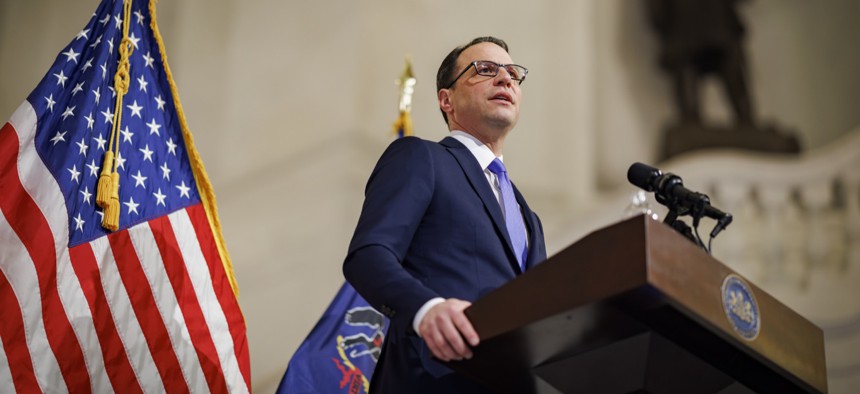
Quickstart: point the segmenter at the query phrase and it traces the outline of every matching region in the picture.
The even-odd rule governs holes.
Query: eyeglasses
[[[504,68],[511,78],[521,84],[525,79],[529,70],[522,66],[514,64],[499,64],[491,61],[483,60],[476,61],[472,61],[445,89],[450,89],[462,75],[466,73],[469,69],[469,68],[474,66],[477,74],[483,76],[493,77],[497,76],[500,68]]]

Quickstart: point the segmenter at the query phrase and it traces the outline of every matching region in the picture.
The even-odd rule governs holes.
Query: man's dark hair
[[[476,38],[464,45],[456,47],[443,60],[437,72],[437,78],[436,83],[437,89],[437,93],[444,88],[451,84],[451,79],[455,78],[455,73],[462,71],[454,68],[457,66],[457,60],[462,52],[470,47],[480,43],[489,42],[497,45],[508,52],[508,45],[501,39],[490,36],[485,36]],[[442,115],[447,125],[448,122],[447,115],[442,110]]]

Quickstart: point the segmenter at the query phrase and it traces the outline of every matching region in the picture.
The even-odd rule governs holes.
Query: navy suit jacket
[[[371,393],[430,393],[479,392],[483,389],[434,360],[427,346],[412,328],[412,321],[418,309],[432,297],[456,298],[472,302],[521,274],[506,227],[502,210],[482,169],[469,149],[450,136],[438,143],[407,136],[394,141],[382,155],[371,175],[365,191],[365,202],[343,267],[346,278],[371,305],[392,320],[371,384]],[[515,196],[522,210],[529,237],[526,269],[546,259],[543,231],[538,217],[529,208],[519,191],[514,187]]]

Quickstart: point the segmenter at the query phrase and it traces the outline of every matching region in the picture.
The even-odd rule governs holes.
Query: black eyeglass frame
[[[523,66],[515,64],[501,64],[486,60],[477,60],[472,62],[447,85],[444,89],[450,89],[457,81],[463,75],[472,67],[475,67],[476,73],[478,75],[492,77],[497,76],[501,68],[505,68],[506,70],[513,80],[517,81],[520,86],[528,74],[528,69]],[[478,63],[488,63],[496,66],[495,73],[489,74],[483,73],[477,68]],[[523,70],[522,77],[518,79],[513,77],[513,74],[508,71],[507,67],[517,67]]]

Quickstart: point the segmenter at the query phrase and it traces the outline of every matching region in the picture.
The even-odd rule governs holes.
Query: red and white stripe
[[[34,144],[37,117],[31,105],[26,101],[0,131],[0,346],[0,385],[3,391],[30,392],[250,392],[250,369],[244,320],[222,264],[204,208],[199,204],[68,249],[69,225],[67,209],[60,188],[36,152]]]

